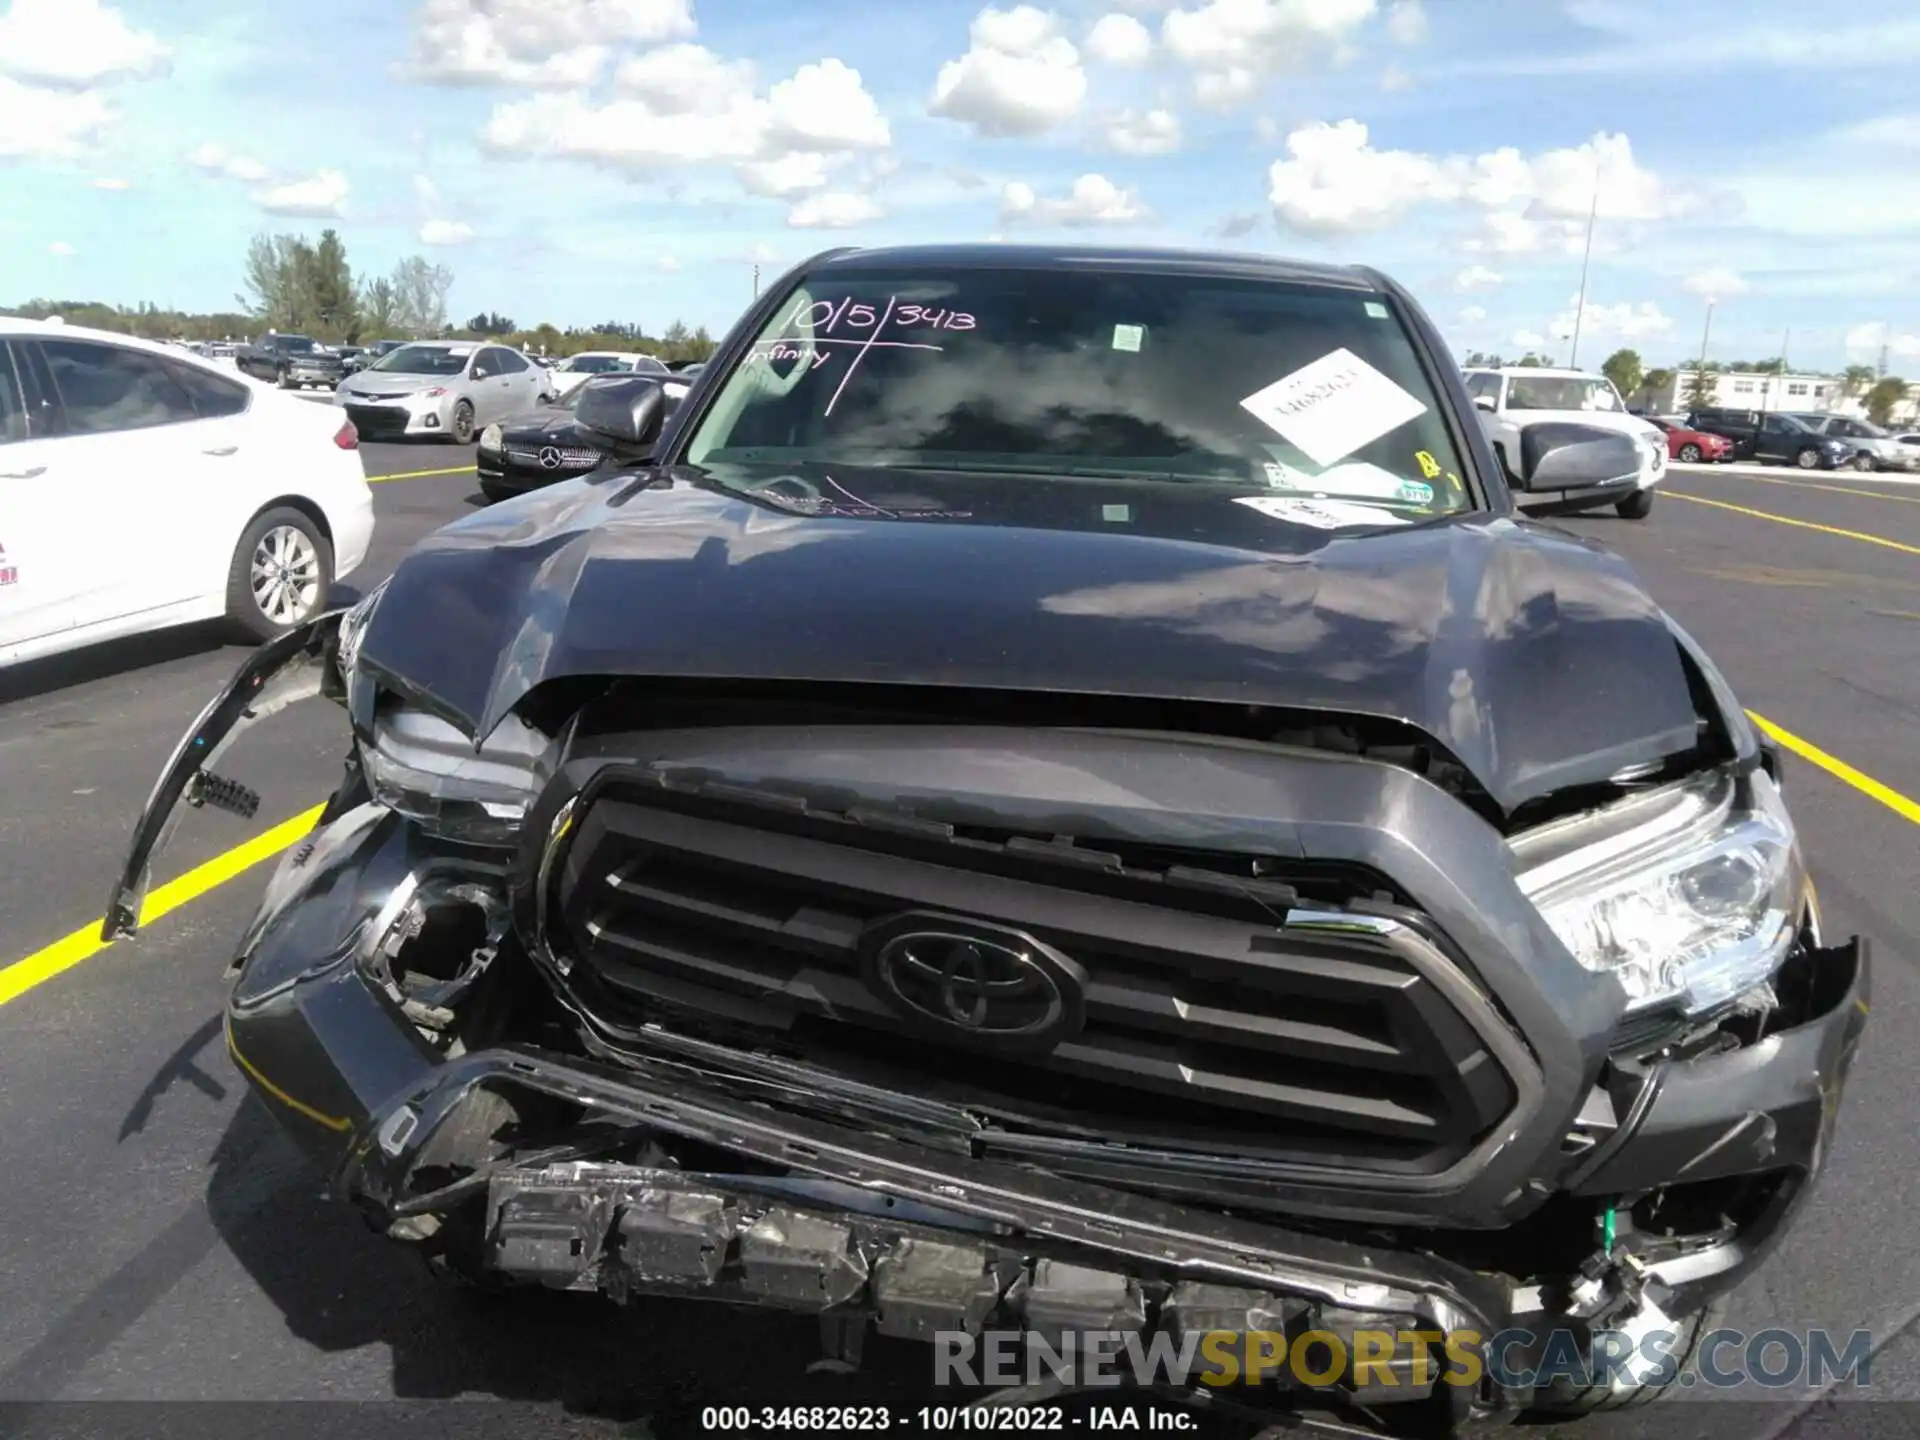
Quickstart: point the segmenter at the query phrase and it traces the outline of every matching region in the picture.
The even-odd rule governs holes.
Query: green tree
[[[1887,425],[1891,421],[1893,409],[1907,398],[1907,383],[1898,377],[1889,375],[1876,381],[1865,397],[1865,405],[1868,417],[1876,425]]]
[[[370,342],[386,338],[396,338],[394,334],[400,327],[399,301],[391,278],[380,276],[363,280],[358,288],[358,307],[360,318],[360,337]]]
[[[1645,389],[1652,392],[1664,392],[1675,383],[1676,373],[1672,368],[1656,368],[1647,372],[1643,378],[1642,384]]]
[[[1684,381],[1684,401],[1690,409],[1706,408],[1714,404],[1717,387],[1717,371],[1710,367],[1702,367],[1691,370]]]
[[[399,327],[415,337],[437,335],[448,327],[447,296],[453,281],[452,272],[444,266],[430,264],[421,256],[410,256],[398,263],[392,274],[391,281],[395,294]]]
[[[1843,394],[1850,398],[1859,396],[1868,390],[1876,383],[1878,372],[1874,366],[1861,364],[1848,365],[1843,373],[1842,384]]]
[[[311,324],[320,338],[332,341],[356,339],[359,323],[359,313],[355,286],[344,244],[334,229],[323,230],[319,241],[304,257],[306,299],[311,311]]]
[[[1613,352],[1601,365],[1602,372],[1611,382],[1623,400],[1630,400],[1641,387],[1645,377],[1643,362],[1636,350],[1625,348]]]

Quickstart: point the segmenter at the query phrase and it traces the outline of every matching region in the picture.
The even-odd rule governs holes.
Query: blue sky
[[[1579,358],[1591,364],[1624,342],[1656,364],[1696,353],[1709,297],[1717,357],[1787,352],[1796,365],[1873,360],[1885,342],[1896,371],[1920,372],[1920,16],[1901,0],[1857,0],[1817,24],[1788,0],[1061,0],[1052,6],[732,0],[0,0],[0,303],[46,294],[208,309],[231,304],[247,239],[258,231],[340,229],[357,269],[423,252],[453,269],[455,317],[493,308],[525,324],[628,318],[658,329],[675,317],[723,330],[751,294],[751,279],[831,244],[1000,237],[1213,245],[1378,264],[1414,287],[1459,348],[1568,350],[1586,221],[1598,184],[1599,216]]]

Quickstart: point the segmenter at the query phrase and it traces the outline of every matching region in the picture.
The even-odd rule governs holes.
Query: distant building
[[[1859,413],[1860,405],[1846,396],[1844,382],[1836,376],[1813,374],[1777,374],[1750,372],[1714,372],[1713,377],[1712,407],[1774,411]],[[1679,370],[1667,386],[1642,388],[1633,399],[1634,407],[1655,414],[1679,413],[1691,408],[1694,370]]]

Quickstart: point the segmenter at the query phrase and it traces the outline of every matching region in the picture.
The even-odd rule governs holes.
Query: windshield
[[[1286,506],[1323,496],[1425,515],[1453,513],[1473,506],[1436,396],[1399,321],[1376,295],[1361,290],[1212,276],[1068,268],[813,276],[786,300],[725,381],[688,444],[686,462],[707,467],[807,461],[983,473],[1234,485]]]
[[[1623,408],[1610,383],[1602,377],[1514,376],[1509,377],[1507,408],[1513,410],[1566,411],[1617,411]]]
[[[1857,438],[1887,439],[1891,436],[1890,432],[1868,421],[1860,420],[1852,420],[1844,423],[1843,432]]]
[[[438,346],[416,345],[402,345],[368,367],[372,372],[443,376],[455,376],[464,372],[471,350]]]
[[[288,353],[310,353],[316,349],[315,341],[307,337],[282,335],[275,337],[271,343],[274,347]]]
[[[569,358],[559,368],[565,372],[593,374],[624,372],[632,369],[632,362],[613,356],[591,356],[583,355]]]

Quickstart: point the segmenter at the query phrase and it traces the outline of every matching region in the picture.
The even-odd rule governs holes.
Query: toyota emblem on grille
[[[553,446],[545,446],[539,450],[537,457],[540,467],[548,469],[556,469],[562,464],[562,458],[560,450]]]
[[[1045,1054],[1079,1031],[1083,1022],[1085,975],[1073,961],[1034,937],[1012,930],[941,915],[919,914],[896,917],[867,937],[868,983],[905,1022],[930,1035],[985,1049]]]

